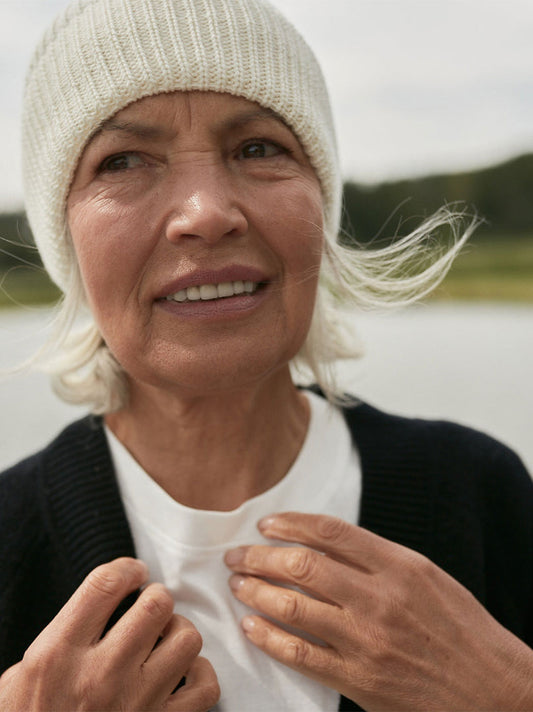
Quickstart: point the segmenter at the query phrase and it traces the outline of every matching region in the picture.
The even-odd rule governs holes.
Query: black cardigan
[[[360,455],[363,475],[360,526],[421,552],[465,585],[505,627],[533,647],[533,483],[518,457],[506,447],[481,433],[450,423],[403,418],[386,414],[364,404],[345,410],[345,416]],[[47,448],[0,474],[0,672],[21,659],[25,650],[95,566],[121,556],[135,556],[134,547],[119,494],[101,419],[90,416],[67,427]],[[343,699],[340,710],[359,709],[355,704]]]

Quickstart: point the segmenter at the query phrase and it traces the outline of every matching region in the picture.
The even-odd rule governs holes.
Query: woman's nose
[[[235,199],[235,194],[228,178],[223,175],[223,171],[197,171],[195,177],[181,175],[179,183],[172,195],[172,211],[166,225],[166,237],[171,243],[187,238],[199,238],[211,244],[215,243],[223,237],[239,237],[246,233],[248,225],[245,215]]]

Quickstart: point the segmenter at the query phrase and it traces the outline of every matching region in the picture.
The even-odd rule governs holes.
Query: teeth
[[[203,300],[209,300],[218,298],[218,293],[216,285],[202,285],[199,290],[200,292],[200,298]]]
[[[250,294],[256,291],[260,283],[249,281],[239,281],[221,283],[217,285],[211,284],[190,287],[186,289],[181,290],[174,294],[167,297],[167,301],[175,301],[179,302],[204,300],[205,301],[221,298],[229,297],[245,293]]]
[[[191,287],[190,287],[186,289],[187,299],[190,301],[196,301],[201,299],[200,288],[195,286]]]
[[[231,282],[222,283],[217,286],[218,297],[222,298],[224,297],[233,296],[235,292],[234,293],[234,288]]]

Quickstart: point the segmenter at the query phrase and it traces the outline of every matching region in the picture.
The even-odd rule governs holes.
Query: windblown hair
[[[357,358],[362,355],[354,324],[356,309],[362,310],[404,307],[428,295],[445,277],[454,259],[479,222],[461,211],[442,208],[411,233],[380,249],[346,246],[326,234],[316,301],[310,330],[300,351],[293,361],[293,373],[297,381],[316,383],[332,402],[345,402],[346,398],[335,376],[334,363],[340,359]],[[94,414],[106,414],[120,409],[127,404],[128,388],[125,373],[106,345],[89,311],[71,240],[66,236],[75,269],[71,271],[70,283],[57,308],[49,339],[30,362],[51,375],[53,387],[58,396],[69,403],[88,405]]]

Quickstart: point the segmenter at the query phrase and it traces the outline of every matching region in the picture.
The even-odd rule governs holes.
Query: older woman
[[[423,290],[442,273],[454,250],[416,277],[391,280],[391,271],[411,258],[421,232],[384,255],[385,276],[372,276],[369,256],[337,246],[341,191],[329,105],[320,70],[302,38],[270,5],[260,0],[78,0],[57,19],[37,49],[27,80],[24,120],[24,158],[28,214],[45,266],[64,293],[53,343],[55,383],[63,398],[89,404],[93,415],[68,427],[51,445],[1,476],[0,703],[8,710],[206,710],[218,703],[218,710],[533,709],[533,518],[533,484],[516,456],[489,438],[458,426],[395,418],[341,396],[325,366],[345,350],[332,295],[347,303]],[[297,359],[312,370],[321,389],[297,389],[290,372]]]

